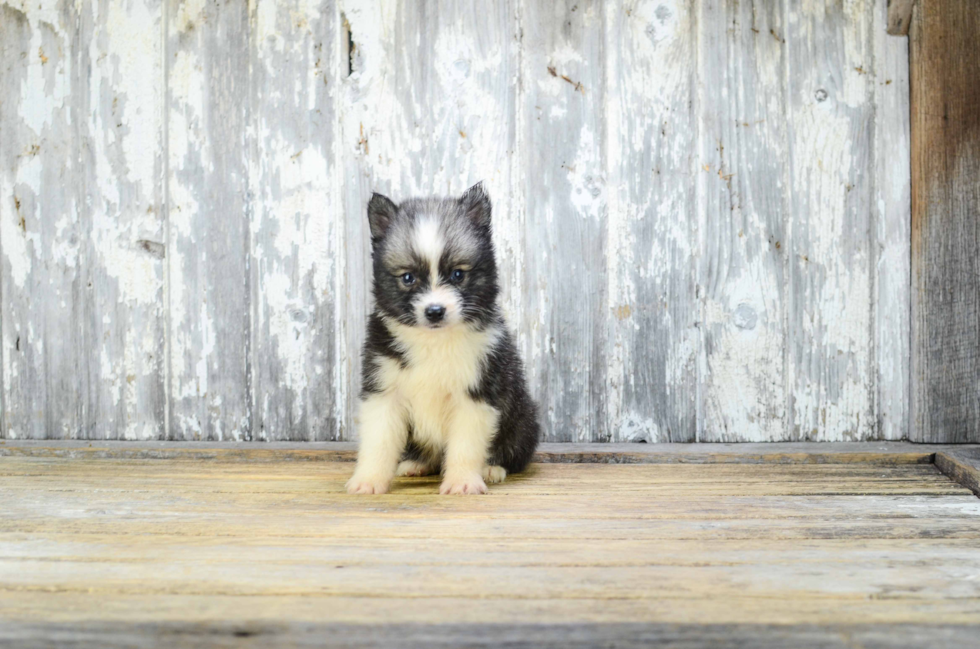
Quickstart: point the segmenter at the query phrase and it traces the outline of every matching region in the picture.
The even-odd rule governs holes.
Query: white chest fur
[[[390,397],[400,402],[413,427],[416,442],[429,447],[441,449],[445,446],[448,423],[463,399],[468,399],[467,392],[477,387],[481,378],[483,361],[500,334],[499,330],[475,331],[466,326],[456,326],[443,329],[430,330],[395,324],[390,326],[399,347],[406,357],[406,368],[394,360],[386,359],[381,365],[378,378],[383,391]]]

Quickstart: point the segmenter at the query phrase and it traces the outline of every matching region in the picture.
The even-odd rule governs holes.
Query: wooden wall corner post
[[[910,85],[912,161],[912,333],[911,356],[912,422],[910,440],[937,443],[980,442],[980,55],[980,8],[974,0],[920,0],[915,4],[910,35]]]

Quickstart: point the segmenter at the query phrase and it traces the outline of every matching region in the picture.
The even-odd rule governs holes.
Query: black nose
[[[426,317],[430,322],[435,323],[442,320],[446,311],[445,307],[441,305],[430,305],[425,310]]]

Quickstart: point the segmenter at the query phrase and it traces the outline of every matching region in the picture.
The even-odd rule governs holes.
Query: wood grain
[[[967,442],[980,440],[980,257],[980,226],[977,216],[980,206],[980,64],[975,54],[980,32],[980,17],[972,3],[955,0],[916,3],[910,40],[912,149],[912,421],[910,438],[917,441]]]
[[[537,465],[478,498],[440,498],[434,479],[400,479],[390,495],[358,498],[344,494],[343,483],[353,467],[347,463],[263,463],[6,457],[0,460],[0,610],[0,638],[71,638],[82,644],[125,634],[136,639],[168,628],[190,643],[207,629],[219,639],[250,628],[268,645],[294,638],[296,625],[402,625],[408,639],[446,630],[446,626],[538,624],[541,643],[560,637],[569,620],[595,625],[600,636],[615,624],[643,625],[652,634],[665,625],[688,625],[693,642],[709,636],[716,625],[738,625],[748,639],[773,624],[812,629],[825,626],[895,630],[895,624],[929,624],[938,638],[959,638],[959,624],[975,631],[980,603],[975,546],[980,538],[980,500],[929,465]]]

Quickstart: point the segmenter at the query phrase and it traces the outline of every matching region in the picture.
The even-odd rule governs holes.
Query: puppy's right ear
[[[372,240],[377,240],[383,237],[392,223],[397,212],[398,206],[392,201],[384,195],[374,192],[368,205],[368,216]]]

